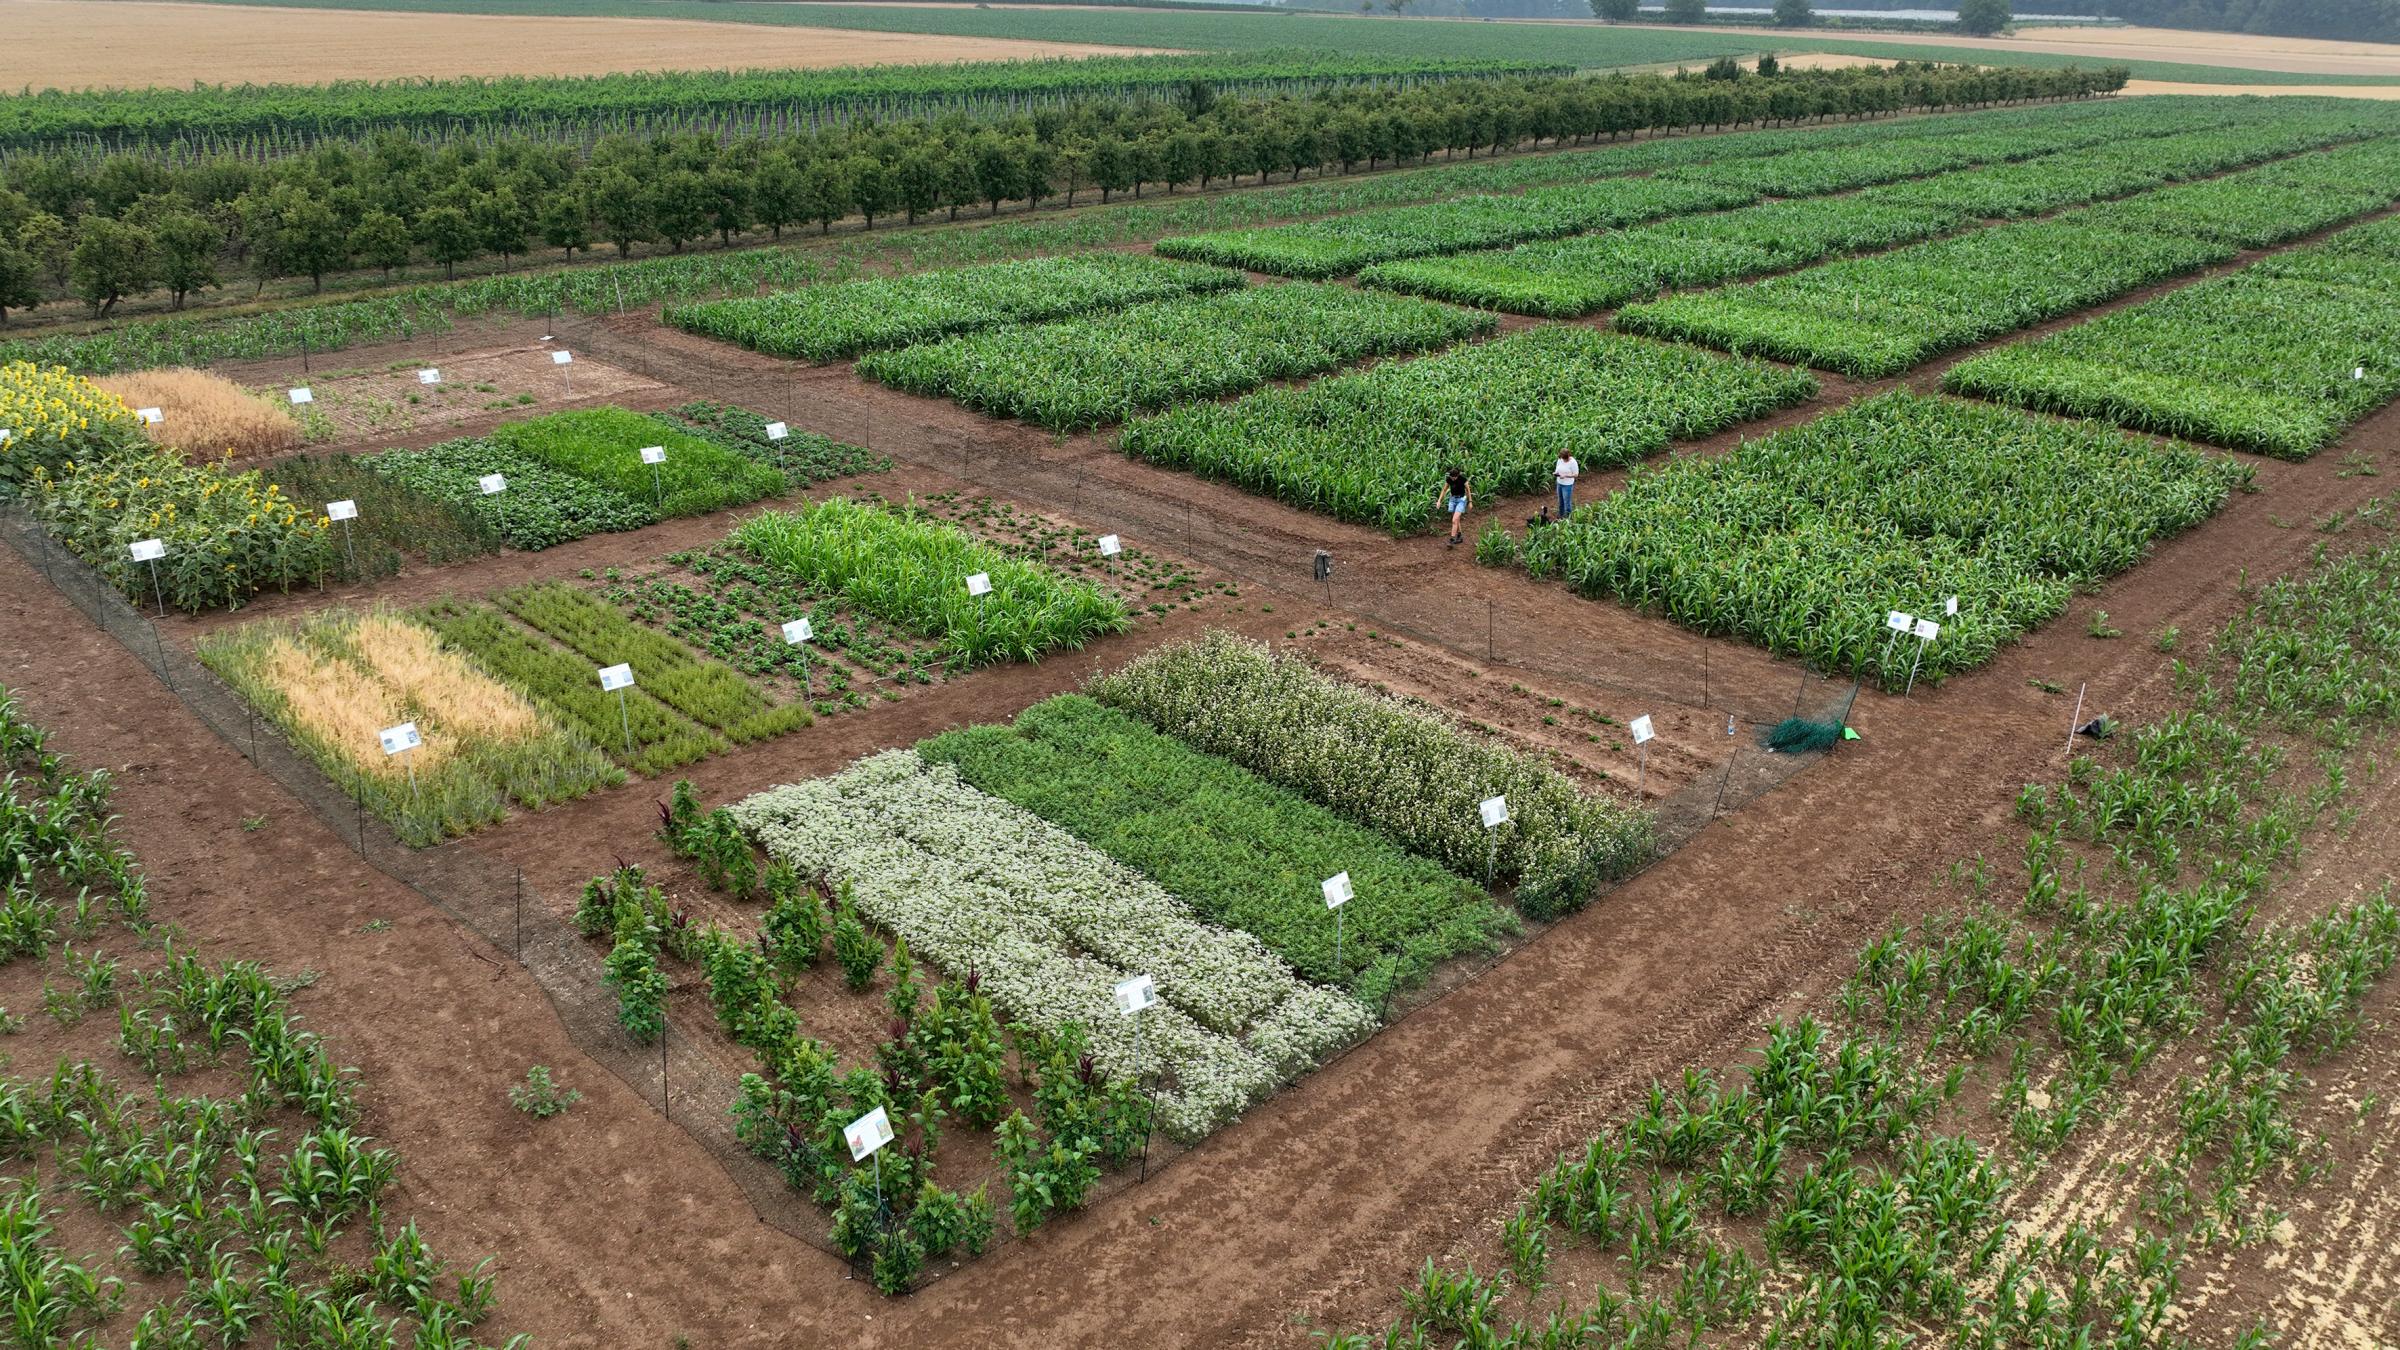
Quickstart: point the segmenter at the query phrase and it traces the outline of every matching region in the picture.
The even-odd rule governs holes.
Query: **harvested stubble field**
[[[465,13],[415,14],[161,3],[138,0],[4,0],[0,16],[13,38],[0,62],[0,87],[69,89],[414,78],[579,75],[624,71],[831,67],[1125,55],[1129,49],[1076,43],[725,24],[684,19],[533,16]]]
[[[2211,638],[2280,576],[2385,537],[2377,471],[2400,446],[2400,414],[2385,406],[2304,465],[2238,461],[2258,488],[2216,501],[2212,451],[2171,462],[2211,488],[2147,554],[2131,539],[2077,571],[2134,565],[1940,689],[1861,697],[1857,741],[1756,795],[1757,734],[1818,696],[1793,666],[1365,524],[1351,525],[1124,457],[1101,436],[1057,437],[860,381],[850,365],[807,367],[734,351],[636,316],[568,325],[575,350],[660,383],[659,402],[705,396],[853,439],[865,425],[896,467],[837,490],[920,500],[994,543],[1037,542],[1062,561],[1107,532],[1174,573],[1107,580],[1126,601],[1165,581],[1152,621],[1077,653],[944,679],[696,764],[707,804],[822,780],[883,751],[998,753],[1006,735],[1177,758],[1153,739],[1017,718],[1154,649],[1221,625],[1310,655],[1335,676],[1423,699],[1611,801],[1671,799],[1698,833],[1589,909],[1542,928],[1495,966],[1452,964],[1415,1009],[1157,1173],[890,1304],[828,1257],[731,1215],[745,1202],[712,1159],[566,1042],[527,974],[428,919],[357,934],[412,902],[216,742],[13,558],[0,558],[0,620],[31,636],[21,677],[66,738],[130,772],[119,806],[162,880],[216,936],[324,969],[319,1012],[332,1034],[372,1048],[379,1081],[459,1104],[439,1120],[393,1111],[371,1123],[410,1150],[412,1179],[463,1243],[511,1253],[503,1328],[541,1331],[544,1343],[775,1344],[793,1334],[948,1345],[1095,1340],[1296,1345],[1311,1331],[1379,1327],[1438,1296],[1473,1303],[1482,1285],[1399,1292],[1426,1259],[1487,1275],[1520,1263],[1497,1307],[1539,1321],[1554,1294],[1584,1308],[1624,1289],[1618,1253],[1545,1227],[1550,1288],[1529,1298],[1530,1219],[1497,1238],[1559,1156],[1642,1117],[1654,1077],[1672,1124],[1684,1070],[1707,1067],[1738,1088],[1762,1020],[1810,1014],[1880,1026],[1881,992],[1844,994],[1862,949],[1931,912],[2016,903],[2027,834],[2018,787],[2067,779],[2094,802],[2116,792],[2192,695],[2174,665],[2207,663]],[[2392,1339],[2391,1310],[2340,1286],[2345,1236],[2378,1211],[2389,1166],[2359,1101],[2391,1089],[2391,1033],[2374,1024],[2312,1074],[2350,1100],[2293,1092],[2289,1115],[2345,1164],[2310,1190],[2274,1179],[2255,1204],[2289,1210],[2288,1235],[2242,1202],[2260,1240],[2188,1258],[2172,1327],[2214,1344],[2266,1320],[2299,1347]],[[722,540],[733,519],[720,513],[447,568],[418,567],[357,592],[409,603],[542,581],[569,583],[697,646],[717,615],[652,584],[704,589],[689,552]],[[743,933],[766,918],[652,838],[663,781],[506,819],[465,846],[524,867],[529,898],[566,914],[583,882],[623,860],[641,864],[693,916]],[[2081,1105],[2088,1122],[2034,1158],[2004,1212],[2049,1247],[2008,1252],[2052,1280],[2086,1260],[2067,1220],[2125,1212],[2103,1166],[2119,1150],[2172,1152],[2186,1045]],[[2388,872],[2392,800],[2360,764],[2266,881],[2263,920],[2305,918],[2371,892]],[[2073,1058],[2041,1044],[2014,1099],[2004,1055],[1927,1121],[2017,1166],[2023,1134],[2052,1130],[2076,1086]],[[1645,1284],[1727,1309],[1768,1254],[1759,1220],[1719,1221],[1710,1199]],[[791,996],[805,1031],[857,1066],[887,1037],[888,973],[853,994],[822,959]],[[1690,442],[1682,457],[1723,464],[1739,436],[1810,423],[1862,395],[1937,387],[1933,367],[1868,384],[1830,378],[1795,406]],[[1839,1203],[1870,1205],[1878,1167],[1911,1170],[1922,1192],[1983,1204],[1950,1143],[1916,1156],[1861,1151]],[[510,1113],[496,1092],[536,1059],[563,1065],[592,1100],[539,1127]],[[711,1029],[710,967],[667,955],[668,1013],[736,1072],[753,1058]],[[987,764],[987,784],[1089,849],[1112,841],[1088,802],[1045,800]],[[2077,690],[2128,729],[2069,777],[2058,755]],[[997,1137],[962,1125],[942,1143],[934,1180],[971,1190]],[[776,1275],[754,1306],[731,1310],[691,1292],[729,1261]],[[543,1161],[558,1147],[644,1160],[612,1171],[607,1213],[590,1199],[589,1172]],[[1787,1222],[1777,1296],[1818,1274],[1827,1249]],[[1513,530],[1540,505],[1536,475],[1472,517]],[[2275,730],[2303,802],[2323,764],[2305,733]],[[313,896],[312,928],[242,894]],[[1640,765],[1621,728],[1646,712],[1662,732]],[[2357,595],[2305,596],[2302,612],[2368,613]],[[1894,1006],[1912,1055],[1926,1045],[1904,987]],[[213,616],[164,624],[170,644],[225,627]],[[2153,868],[2164,832],[2114,841]],[[1661,1192],[1637,1166],[1626,1176],[1646,1215]],[[1587,509],[1621,480],[1593,473],[1578,501]],[[739,598],[752,638],[780,615]],[[2202,1204],[2220,1157],[2210,1153],[2190,1181]],[[1315,548],[1334,557],[1329,588],[1307,571]],[[2086,877],[2112,877],[2106,844],[2089,853]],[[779,701],[793,692],[786,669],[761,678]],[[2392,1010],[2388,981],[2368,996],[2371,1016]],[[267,607],[306,611],[327,602],[298,594]],[[1943,1272],[1917,1269],[1916,1285],[1938,1298]],[[2108,835],[2078,806],[2068,829]],[[1690,1276],[1703,1237],[1718,1263]],[[922,897],[887,890],[879,913]],[[2269,705],[2242,685],[2224,703]],[[263,807],[275,831],[239,828]],[[1295,961],[1323,954],[1286,934]],[[1994,566],[2027,562],[1995,543]]]

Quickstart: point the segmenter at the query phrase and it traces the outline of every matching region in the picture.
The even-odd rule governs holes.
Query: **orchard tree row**
[[[0,314],[70,296],[104,317],[124,298],[164,290],[173,305],[235,277],[311,280],[360,267],[389,272],[420,260],[445,267],[488,257],[508,264],[544,247],[572,255],[604,245],[625,256],[641,245],[670,249],[852,219],[917,221],[927,214],[1081,199],[1314,170],[1344,173],[1422,159],[1665,130],[1702,129],[2087,95],[2120,87],[2124,72],[1908,66],[1724,79],[1685,75],[1471,82],[1246,99],[1193,96],[1178,102],[1106,103],[991,123],[952,119],[730,140],[698,135],[605,138],[588,151],[537,140],[430,148],[399,134],[266,164],[225,158],[180,167],[133,155],[88,162],[64,155],[12,161],[0,190]]]

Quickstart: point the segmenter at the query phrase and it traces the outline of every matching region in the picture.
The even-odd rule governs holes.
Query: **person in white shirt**
[[[1564,521],[1572,511],[1575,484],[1580,472],[1580,465],[1571,452],[1561,451],[1554,467],[1554,475],[1557,491],[1557,518]]]

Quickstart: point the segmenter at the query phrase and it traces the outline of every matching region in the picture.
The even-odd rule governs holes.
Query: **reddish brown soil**
[[[443,1251],[502,1253],[504,1322],[558,1345],[957,1344],[1303,1344],[1306,1328],[1379,1324],[1423,1255],[1476,1244],[1558,1149],[1584,1139],[1654,1076],[1734,1057],[1762,1019],[1823,994],[1864,937],[1944,899],[1938,881],[1956,858],[2014,848],[2008,807],[2018,784],[2056,771],[2075,689],[2089,683],[2087,711],[2134,712],[2165,697],[2168,661],[2148,641],[2164,625],[2204,635],[2237,605],[2236,578],[2289,571],[2319,539],[2306,525],[2382,491],[2379,479],[2342,475],[2344,451],[2384,457],[2400,440],[2400,410],[2387,410],[2309,465],[2260,464],[2259,488],[1978,672],[1904,700],[1869,693],[1855,718],[1866,738],[1705,829],[1656,867],[1225,1130],[1140,1188],[1001,1250],[903,1303],[877,1299],[824,1254],[755,1223],[740,1193],[690,1139],[576,1050],[528,976],[382,878],[186,715],[138,665],[75,614],[14,556],[0,557],[1,678],[86,762],[122,769],[125,829],[156,878],[156,904],[219,950],[325,972],[300,1005],[370,1077],[369,1128],[407,1152],[407,1187]],[[1729,709],[1750,729],[1787,714],[1802,681],[1792,666],[1498,570],[1428,539],[1394,540],[1123,459],[1099,441],[1051,439],[856,382],[846,368],[793,369],[627,319],[577,327],[574,346],[662,384],[760,407],[895,454],[909,483],[969,482],[1241,580],[1242,600],[1215,616],[1181,612],[1083,653],[986,673],[699,766],[712,800],[816,771],[959,722],[1003,716],[1149,644],[1225,621],[1265,636],[1334,619],[1345,637],[1314,644],[1330,662],[1368,662],[1438,693],[1456,663],[1617,716],[1634,707],[1669,714],[1666,742],[1696,756]],[[474,844],[526,867],[529,884],[555,908],[614,851],[654,861],[647,790],[635,787],[510,821]],[[692,521],[395,581],[385,594],[430,594],[657,554],[720,532],[723,521]],[[587,1102],[540,1127],[509,1110],[501,1090],[534,1061],[556,1065]],[[1441,648],[1402,658],[1350,647],[1349,622]],[[1331,609],[1306,571],[1317,546],[1338,559]],[[2089,608],[2106,608],[2124,639],[2086,637]]]

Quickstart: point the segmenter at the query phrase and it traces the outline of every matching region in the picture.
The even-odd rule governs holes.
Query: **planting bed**
[[[2039,410],[2103,418],[2117,424],[2297,460],[2333,444],[2350,424],[2400,395],[2400,355],[2389,319],[2400,299],[2400,228],[2387,219],[2344,232],[2318,246],[2275,256],[2234,275],[2213,280],[2031,343],[2008,347],[1965,361],[1944,376],[1949,390]]]
[[[1524,559],[1536,576],[1558,576],[1580,592],[1654,610],[1701,632],[1732,634],[1836,671],[1869,674],[1896,688],[1912,674],[1916,646],[1884,630],[1888,611],[1934,614],[1954,595],[1960,606],[1922,656],[1922,675],[1932,678],[1984,664],[2006,642],[2064,611],[2075,586],[2130,568],[2157,538],[2205,521],[2250,471],[2177,445],[2160,446],[2087,425],[2068,424],[1968,403],[1896,392],[1750,443],[1719,459],[1689,459],[1634,473],[1623,490],[1530,537]]]
[[[400,434],[488,417],[495,413],[532,409],[572,401],[636,399],[659,387],[654,381],[578,352],[570,368],[554,365],[550,347],[510,347],[391,362],[375,368],[323,370],[297,373],[290,384],[258,385],[257,394],[278,403],[287,402],[290,387],[310,388],[313,401],[293,408],[312,442],[341,441]],[[430,386],[418,380],[419,370],[437,368],[442,380]]]
[[[1399,535],[1432,527],[1436,493],[1446,466],[1464,465],[1477,491],[1487,494],[1535,493],[1547,484],[1555,454],[1571,450],[1587,468],[1625,464],[1664,450],[1671,443],[1739,425],[1815,395],[1818,385],[1803,373],[1575,328],[1553,326],[1435,357],[1396,363],[1298,388],[1264,391],[1229,405],[1196,405],[1137,420],[1123,431],[1122,446],[1132,456],[1218,478],[1344,520],[1369,523]]]

